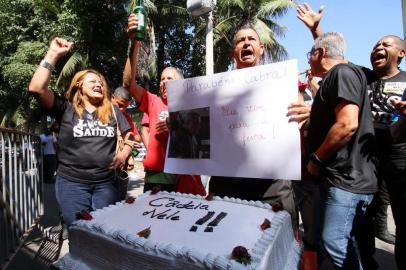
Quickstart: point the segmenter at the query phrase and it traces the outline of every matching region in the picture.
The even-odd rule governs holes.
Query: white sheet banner
[[[296,59],[288,61],[248,68],[206,76],[167,82],[167,88],[169,109],[172,126],[164,172],[188,174],[203,174],[207,175],[277,179],[300,180],[301,176],[301,163],[300,136],[297,123],[288,123],[287,106],[298,99],[298,73]]]

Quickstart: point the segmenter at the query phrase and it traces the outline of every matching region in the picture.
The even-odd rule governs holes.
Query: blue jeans
[[[373,194],[357,194],[340,189],[328,184],[325,191],[325,199],[323,216],[322,237],[323,246],[335,266],[340,268],[353,270],[362,269],[359,245],[359,234],[362,229],[363,223],[367,208],[373,198]]]
[[[70,226],[75,219],[77,213],[83,210],[91,211],[105,207],[117,201],[118,195],[117,189],[113,185],[113,181],[108,181],[100,183],[90,184],[71,181],[58,175],[56,178],[55,191],[60,210],[65,223]]]

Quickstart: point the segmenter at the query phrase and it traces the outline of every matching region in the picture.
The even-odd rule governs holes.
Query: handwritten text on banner
[[[189,79],[167,82],[169,111],[174,112],[199,108],[210,107],[210,113],[209,119],[210,125],[210,159],[189,159],[167,158],[164,171],[174,173],[215,175],[220,176],[247,177],[271,179],[280,179],[299,180],[301,175],[301,159],[299,130],[296,123],[288,123],[287,106],[298,99],[298,76],[296,60],[282,62]]]

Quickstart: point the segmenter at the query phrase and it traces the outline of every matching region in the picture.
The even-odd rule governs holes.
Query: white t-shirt
[[[43,154],[46,155],[55,155],[56,153],[54,146],[54,142],[55,144],[57,141],[56,137],[51,134],[49,135],[41,134],[40,137],[41,143],[43,147]]]

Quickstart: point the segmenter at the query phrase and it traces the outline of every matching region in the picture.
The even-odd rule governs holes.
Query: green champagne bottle
[[[133,13],[137,16],[138,21],[138,25],[136,29],[134,29],[135,40],[142,41],[145,39],[145,31],[147,23],[147,14],[144,5],[144,1],[142,0],[137,0],[137,4],[134,9]]]
[[[138,156],[139,152],[136,148],[133,148],[131,152],[131,154],[134,158]]]

